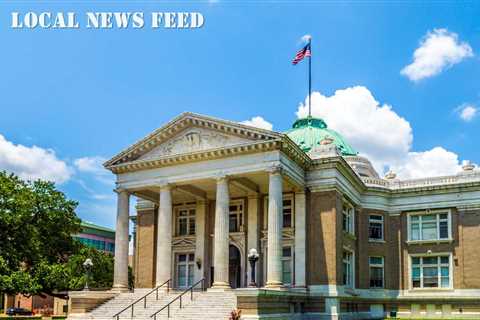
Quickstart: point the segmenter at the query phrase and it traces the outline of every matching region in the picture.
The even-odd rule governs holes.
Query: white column
[[[259,199],[260,199],[258,195],[248,197],[248,221],[247,244],[247,254],[251,248],[255,248],[259,252],[261,251],[259,247],[258,238],[258,234],[259,216],[258,212],[259,208]],[[248,277],[247,286],[251,281],[251,267],[249,262],[247,260],[247,279]],[[260,270],[259,269],[259,264],[257,261],[256,268],[256,278],[255,280],[258,284],[258,278]]]
[[[157,224],[157,238],[156,281],[156,287],[162,284],[166,281],[171,278],[172,240],[172,205],[171,188],[168,184],[160,187],[160,194],[158,215]]]
[[[196,231],[195,229],[196,236],[195,259],[195,282],[198,281],[204,277],[204,269],[205,263],[204,259],[205,255],[205,222],[207,202],[203,200],[197,201],[195,217],[196,221]],[[200,259],[201,265],[199,269],[196,261]]]
[[[214,242],[214,277],[213,288],[230,288],[229,281],[229,194],[228,179],[224,176],[217,178],[216,202],[215,219]]]
[[[306,285],[305,277],[306,261],[306,197],[304,192],[296,192],[295,195],[295,259],[295,287],[305,287]]]
[[[116,190],[118,199],[117,202],[117,217],[115,235],[115,246],[114,269],[114,277],[112,290],[119,291],[124,291],[128,290],[128,264],[129,232],[129,193],[123,189]]]
[[[268,215],[268,235],[267,248],[268,252],[267,257],[267,278],[266,287],[278,287],[282,286],[282,266],[281,262],[282,252],[282,231],[283,223],[282,219],[283,213],[282,176],[280,166],[271,168],[269,175],[269,192]]]

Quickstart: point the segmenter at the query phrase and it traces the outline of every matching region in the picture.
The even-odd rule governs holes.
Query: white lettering
[[[190,15],[190,28],[199,28],[203,26],[204,22],[204,18],[202,14],[198,12],[192,12]]]
[[[99,13],[97,12],[87,12],[87,28],[99,28]]]
[[[52,25],[50,25],[51,13],[49,12],[44,12],[40,14],[38,18],[39,22],[39,26],[42,28],[48,28]]]
[[[133,27],[136,28],[143,28],[144,26],[144,19],[143,12],[134,12],[133,15],[132,19],[133,21]]]
[[[132,14],[129,12],[115,12],[114,15],[115,20],[118,28],[127,28],[129,25],[130,18]]]
[[[176,26],[176,20],[175,13],[171,12],[166,12],[165,14],[164,12],[165,18],[165,28],[175,28]]]
[[[32,29],[37,27],[38,23],[38,16],[33,12],[29,12],[25,15],[24,19],[24,23],[27,28],[31,28]]]
[[[12,23],[11,27],[14,28],[23,28],[23,24],[19,22],[19,13],[17,12],[13,12],[11,13],[12,19]]]
[[[152,28],[160,28],[158,27],[162,24],[163,18],[163,13],[161,12],[152,12]]]

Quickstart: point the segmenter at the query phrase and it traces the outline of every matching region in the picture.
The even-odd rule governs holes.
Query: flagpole
[[[311,118],[311,57],[312,53],[311,42],[311,37],[309,40],[310,50],[309,63],[308,67],[309,71],[308,70],[309,80],[309,110],[308,117]]]

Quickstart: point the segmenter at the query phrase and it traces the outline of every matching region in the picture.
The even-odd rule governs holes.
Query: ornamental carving
[[[227,135],[215,131],[199,128],[191,128],[189,129],[154,148],[146,154],[140,157],[140,159],[145,159],[182,154],[211,149],[222,148],[222,147],[251,142],[250,140],[244,139],[239,137]]]
[[[190,249],[195,248],[195,245],[196,241],[195,237],[176,237],[172,239],[172,246],[175,248]]]

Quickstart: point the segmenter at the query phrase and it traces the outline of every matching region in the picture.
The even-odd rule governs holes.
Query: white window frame
[[[195,236],[196,232],[197,232],[196,223],[196,206],[188,205],[182,206],[184,205],[177,207],[175,207],[174,212],[175,212],[174,217],[175,217],[174,224],[175,229],[174,230],[174,235],[177,237],[182,237]],[[180,235],[180,220],[182,219],[186,219],[187,221],[187,234],[183,235]],[[194,216],[195,232],[192,234],[189,233],[190,229],[190,217]],[[180,216],[180,211],[183,211],[181,210],[185,210],[188,212],[187,216],[181,217]],[[195,213],[193,215],[189,214],[192,209]]]
[[[451,210],[449,209],[447,210],[430,210],[419,212],[411,212],[407,214],[407,232],[408,240],[407,242],[411,243],[415,243],[419,242],[423,243],[428,242],[448,242],[452,241],[452,217]],[[426,215],[436,215],[437,235],[437,239],[422,239],[412,240],[411,227],[412,223],[411,219],[414,215],[419,217],[419,236],[422,237],[422,219],[421,217]],[[448,238],[440,238],[440,214],[447,214],[448,234]]]
[[[353,250],[344,247],[342,253],[342,272],[344,271],[343,268],[344,263],[345,261],[343,258],[343,251],[350,253],[351,259],[350,264],[349,262],[350,267],[351,279],[351,284],[343,284],[346,288],[355,289],[355,253]],[[345,276],[343,273],[343,277]]]
[[[453,254],[450,252],[440,252],[442,253],[422,254],[413,254],[409,255],[409,265],[408,269],[409,273],[409,289],[417,291],[440,290],[452,290],[454,281],[453,268]],[[440,257],[449,257],[449,261],[448,265],[449,269],[449,287],[441,287],[441,274],[442,273],[438,272],[439,282],[439,287],[423,287],[423,262],[420,263],[420,275],[421,287],[417,288],[413,288],[413,269],[412,258],[428,258],[431,257],[437,257],[437,259]],[[445,264],[437,263],[438,269],[445,265]]]
[[[288,229],[292,228],[292,230],[295,226],[295,205],[294,194],[290,193],[287,194],[283,194],[282,201],[282,209],[283,207],[283,201],[288,200],[292,201],[291,202],[291,227],[283,227],[283,216],[284,212],[282,212],[282,229]],[[268,229],[268,197],[267,195],[264,199],[264,229]]]
[[[372,289],[381,289],[385,288],[385,258],[382,256],[369,256],[369,288]],[[373,267],[378,268],[382,268],[382,286],[380,287],[372,287],[370,283],[371,279],[371,268]],[[382,259],[382,263],[380,264],[371,263],[370,257],[371,258],[380,258]]]
[[[187,288],[192,285],[195,280],[195,253],[193,252],[187,251],[189,252],[176,252],[175,255],[175,285],[179,288]],[[180,286],[179,280],[180,278],[180,271],[179,273],[180,266],[185,266],[186,274],[186,286]],[[186,256],[186,261],[182,262],[178,261],[181,254]],[[189,277],[192,276],[192,283],[189,284]],[[190,255],[193,255],[193,260],[190,260]]]
[[[355,209],[353,205],[346,201],[344,201],[342,205],[342,230],[344,226],[343,223],[343,218],[344,220],[346,216],[347,218],[347,230],[344,229],[343,231],[349,234],[354,235],[355,235]]]
[[[242,232],[244,227],[245,211],[245,205],[244,200],[240,199],[238,200],[233,200],[229,202],[229,231],[230,229],[230,215],[235,214],[237,215],[237,229],[239,229],[235,232]],[[243,209],[233,212],[230,211],[230,206],[235,206],[241,205]]]
[[[368,219],[368,231],[369,241],[374,242],[384,242],[385,238],[385,225],[384,221],[385,219],[383,215],[379,214],[369,214]],[[370,238],[370,224],[373,223],[377,223],[381,224],[381,229],[382,237],[379,239],[374,238]],[[380,220],[371,219],[372,216],[379,217],[382,219]]]
[[[282,246],[282,255],[281,259],[282,263],[282,283],[283,281],[283,262],[285,261],[289,261],[290,267],[290,276],[291,282],[289,283],[283,283],[283,285],[288,286],[289,286],[293,285],[294,279],[294,267],[293,263],[294,257],[293,258],[294,253],[294,249],[293,246],[289,245],[286,245]],[[283,254],[283,249],[286,249],[284,248],[289,248],[290,250],[290,257],[284,257]]]

